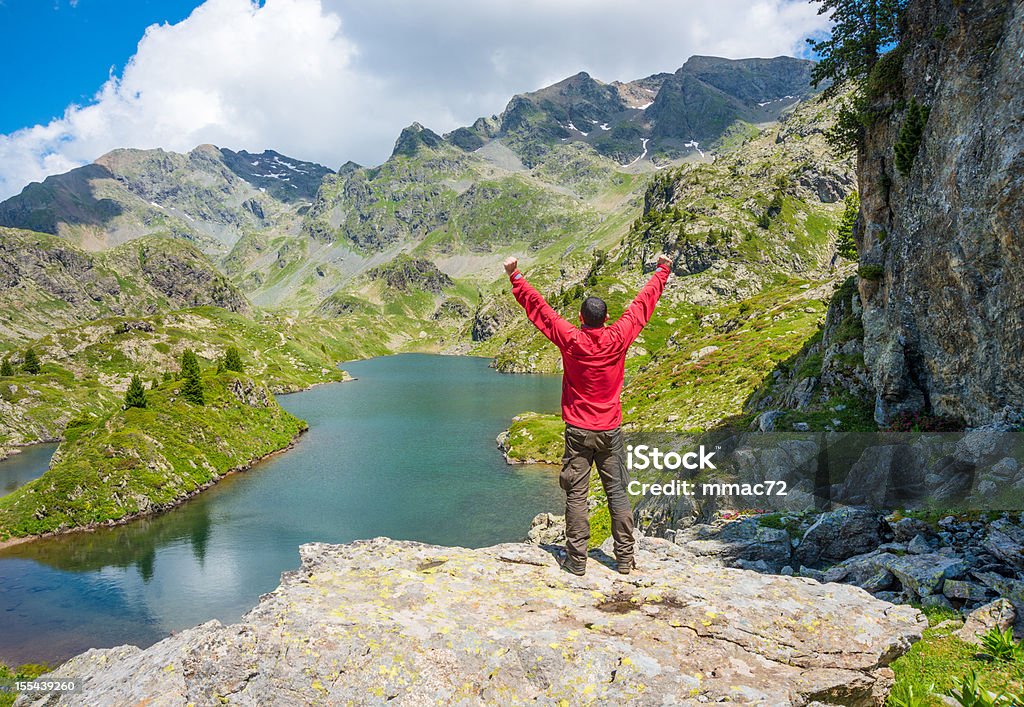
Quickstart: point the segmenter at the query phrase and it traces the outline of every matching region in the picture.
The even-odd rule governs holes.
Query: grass
[[[507,454],[510,459],[523,462],[530,461],[554,464],[560,464],[564,449],[564,423],[558,415],[527,412],[515,417],[510,425],[507,442],[508,446]]]
[[[147,392],[148,407],[119,410],[103,418],[69,427],[48,472],[0,499],[0,539],[58,531],[117,519],[170,506],[231,470],[243,468],[262,457],[287,446],[307,425],[283,410],[264,386],[232,373],[203,376],[207,405],[195,406],[178,397],[181,382],[173,380]]]
[[[987,690],[1024,697],[1024,663],[993,660],[984,656],[978,646],[965,642],[954,635],[955,625],[939,626],[942,622],[955,616],[953,612],[941,610],[924,610],[929,620],[929,628],[924,631],[923,639],[890,665],[897,679],[888,704],[893,707],[899,704],[897,700],[912,693],[919,701],[914,704],[940,707],[943,703],[939,696],[959,686],[964,678],[973,672],[981,686]]]

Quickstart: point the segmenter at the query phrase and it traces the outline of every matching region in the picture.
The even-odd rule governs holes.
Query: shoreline
[[[243,465],[229,469],[224,473],[213,478],[171,502],[156,505],[144,511],[139,511],[117,518],[35,535],[17,536],[0,541],[0,551],[31,541],[78,533],[93,532],[98,529],[115,527],[127,524],[133,521],[155,516],[178,507],[216,484],[228,476],[247,471],[264,460],[291,450],[297,442],[309,429],[308,425],[292,438],[287,445],[254,459]]]
[[[60,444],[63,440],[63,436],[58,438],[42,439],[22,444],[0,444],[0,463],[24,452],[23,451],[39,445],[48,444]]]

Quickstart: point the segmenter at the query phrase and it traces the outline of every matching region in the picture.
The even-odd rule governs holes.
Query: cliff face
[[[872,109],[883,115],[869,128],[859,159],[861,218],[857,231],[861,265],[859,287],[863,304],[864,358],[876,392],[875,419],[885,425],[898,413],[923,411],[962,418],[971,426],[1003,420],[1017,422],[1024,407],[1024,70],[1024,3],[1012,0],[923,0],[908,7],[907,36],[871,77]],[[904,128],[915,104],[930,108],[917,151]],[[915,156],[909,171],[897,167],[896,151],[908,149]]]
[[[720,701],[781,705],[881,705],[892,681],[887,665],[920,637],[925,620],[915,609],[880,602],[854,587],[712,567],[665,540],[644,539],[637,556],[640,572],[625,578],[593,559],[584,578],[562,573],[549,551],[534,545],[510,544],[475,550],[379,539],[344,545],[309,544],[299,548],[303,563],[237,624],[223,627],[215,620],[170,637],[144,651],[132,646],[88,651],[60,667],[53,675],[77,675],[85,680],[82,692],[62,698],[62,704],[337,704],[393,701],[398,704],[630,703],[697,704]]]

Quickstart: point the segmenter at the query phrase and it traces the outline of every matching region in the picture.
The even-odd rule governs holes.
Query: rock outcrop
[[[310,544],[300,547],[302,563],[236,625],[223,626],[215,620],[170,637],[145,650],[130,646],[85,652],[51,674],[81,676],[83,691],[63,698],[62,704],[336,704],[392,701],[396,704],[559,703],[627,702],[689,704],[720,701],[782,705],[881,705],[893,679],[886,666],[920,637],[926,621],[917,610],[883,603],[856,588],[708,566],[666,540],[643,540],[637,558],[641,571],[623,578],[593,557],[585,578],[561,573],[552,554],[540,547],[515,543],[474,550],[378,539],[343,545]]]
[[[1024,408],[1024,235],[1020,210],[1024,199],[1024,82],[1020,56],[1024,50],[1024,5],[1006,0],[980,0],[953,3],[925,0],[909,4],[902,43],[881,61],[869,81],[870,109],[881,116],[868,127],[859,159],[861,219],[856,232],[861,265],[860,292],[863,303],[864,361],[871,374],[876,394],[875,420],[886,425],[895,415],[920,411],[961,418],[973,426],[1011,417],[1017,421]],[[920,145],[907,145],[903,127],[915,105],[929,108]],[[909,147],[913,160],[909,170],[896,168],[895,150]]]

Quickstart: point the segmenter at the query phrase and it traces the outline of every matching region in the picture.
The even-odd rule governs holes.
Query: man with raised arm
[[[619,319],[607,327],[607,307],[602,299],[590,296],[583,301],[579,316],[580,328],[563,319],[525,279],[514,256],[504,260],[504,268],[511,281],[514,296],[538,330],[560,349],[563,362],[562,417],[566,425],[564,454],[559,482],[566,495],[566,556],[562,568],[578,576],[585,573],[589,537],[588,496],[591,465],[595,463],[608,500],[617,570],[626,575],[635,567],[632,511],[626,491],[627,483],[621,422],[622,414],[620,395],[624,379],[624,365],[628,349],[650,319],[671,271],[671,259],[661,254],[654,273]]]

